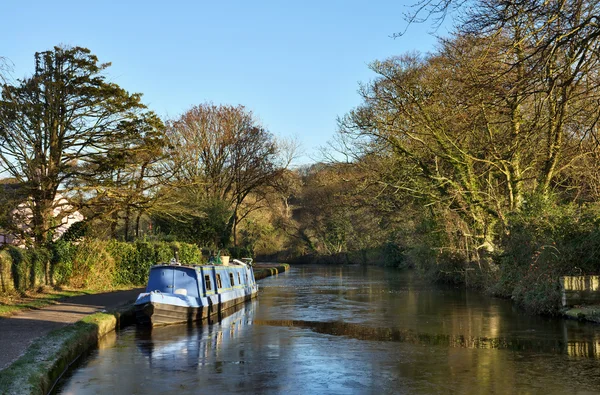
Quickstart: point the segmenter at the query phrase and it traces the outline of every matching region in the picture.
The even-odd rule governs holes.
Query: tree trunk
[[[237,227],[238,223],[237,212],[237,208],[236,208],[233,215],[233,227],[232,231],[233,237],[233,246],[236,247],[237,247]]]
[[[124,233],[124,239],[127,243],[129,240],[130,242],[129,237],[130,220],[131,212],[130,207],[128,206],[126,210],[125,220]]]
[[[50,268],[50,259],[49,261],[48,257],[44,257],[44,265],[45,281],[45,285],[52,285],[52,280]]]
[[[117,238],[116,231],[118,223],[119,218],[117,212],[116,212],[112,214],[112,220],[110,226],[110,230],[111,238],[115,239]]]
[[[135,236],[137,240],[140,236],[140,226],[142,214],[141,212],[138,212],[136,220],[136,223]]]

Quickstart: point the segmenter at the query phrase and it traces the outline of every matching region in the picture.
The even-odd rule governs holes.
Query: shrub
[[[89,234],[91,226],[87,220],[77,222],[71,225],[67,230],[61,237],[58,241],[71,242],[82,240]]]
[[[198,246],[194,244],[184,243],[175,243],[175,242],[171,245],[176,244],[179,249],[179,258],[181,262],[188,264],[201,264],[205,263],[203,259],[201,250]]]
[[[147,280],[148,273],[151,266],[157,264],[156,256],[153,244],[149,242],[142,241],[138,241],[135,243],[136,253],[136,261],[133,273],[133,284],[144,284]]]
[[[239,259],[243,258],[252,257],[252,255],[248,248],[244,247],[231,247],[227,250],[221,250],[221,255],[228,255],[224,252],[227,252],[232,258],[233,259]]]
[[[52,245],[51,271],[51,275],[56,285],[68,285],[73,274],[73,259],[78,246],[74,244],[61,239]]]
[[[135,245],[130,243],[115,241],[117,240],[111,240],[107,245],[107,249],[109,253],[114,260],[115,264],[115,273],[113,280],[115,285],[120,285],[139,284],[137,277],[137,251]]]
[[[173,244],[171,244],[164,242],[155,242],[151,244],[154,249],[155,257],[153,264],[162,263],[169,263],[171,259],[175,257],[175,253],[176,249],[173,248]]]
[[[50,276],[50,265],[52,254],[50,250],[42,247],[26,249],[23,254],[26,259],[25,260],[29,267],[30,285],[30,289],[35,289],[40,284],[45,284],[50,285],[51,281]]]
[[[12,262],[11,272],[14,282],[14,288],[20,292],[23,292],[28,289],[28,278],[29,272],[27,263],[23,253],[25,251],[20,248],[11,246],[6,249],[11,258]]]
[[[387,242],[382,249],[382,253],[384,261],[386,266],[404,267],[410,267],[410,263],[406,261],[405,253],[406,249],[396,243],[392,242]]]
[[[75,244],[64,240],[58,241],[52,245],[50,250],[39,248],[26,250],[11,246],[0,252],[0,293],[7,293],[15,290],[23,292],[51,279],[57,285],[64,285],[76,288],[107,289],[115,286],[130,285],[142,285],[146,283],[149,270],[152,265],[168,262],[174,255],[174,251],[178,251],[181,262],[192,264],[201,264],[203,260],[201,251],[197,245],[174,242],[154,242],[140,241],[133,243],[87,239]]]
[[[516,284],[512,292],[512,298],[516,303],[530,311],[535,313],[552,314],[557,313],[561,298],[561,294],[558,279],[559,275],[555,273],[542,271],[537,265],[531,265],[529,270]]]
[[[106,289],[114,285],[115,264],[115,260],[108,251],[107,246],[108,242],[97,240],[86,240],[79,244],[73,257],[73,274],[69,285],[78,288]]]
[[[559,277],[567,275],[592,274],[600,274],[600,220],[597,206],[581,206],[574,204],[559,205],[552,202],[543,202],[532,199],[520,214],[511,216],[509,223],[509,232],[502,241],[502,253],[495,258],[500,268],[497,280],[490,288],[492,293],[511,298],[516,302],[529,310],[540,313],[557,313],[560,300]]]
[[[13,261],[11,255],[5,250],[0,251],[0,292],[5,293],[12,293],[15,289],[14,278],[13,280],[12,269]]]

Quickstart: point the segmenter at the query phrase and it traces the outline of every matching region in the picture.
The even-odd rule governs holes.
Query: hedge
[[[191,264],[200,264],[205,263],[200,249],[197,245],[177,242],[139,241],[132,243],[87,239],[79,242],[59,241],[46,248],[32,248],[26,249],[10,246],[0,251],[0,293],[5,294],[33,290],[42,285],[51,285],[64,286],[72,288],[103,289],[127,285],[142,285],[146,282],[149,268],[157,263],[168,262],[177,254],[181,262]]]

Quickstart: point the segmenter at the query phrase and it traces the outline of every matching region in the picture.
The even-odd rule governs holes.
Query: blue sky
[[[161,116],[174,118],[194,105],[209,101],[218,104],[244,104],[277,136],[298,138],[306,154],[296,164],[308,163],[317,156],[316,151],[334,136],[337,119],[361,102],[357,92],[358,82],[368,82],[374,76],[368,69],[368,62],[412,51],[428,52],[434,48],[435,38],[430,35],[431,26],[413,25],[402,38],[392,39],[391,35],[406,28],[402,15],[414,1],[309,1],[297,2],[275,1],[102,1],[94,2],[57,0],[53,1],[3,0],[0,10],[0,54],[13,62],[15,77],[29,75],[33,70],[33,53],[47,50],[58,44],[87,47],[103,62],[113,62],[107,73],[111,80],[131,92],[144,93],[144,103]]]

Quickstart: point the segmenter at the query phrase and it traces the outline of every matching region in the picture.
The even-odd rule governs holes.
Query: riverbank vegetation
[[[559,276],[598,273],[600,269],[598,234],[598,157],[599,42],[597,19],[600,3],[579,1],[557,2],[476,2],[423,1],[411,20],[434,18],[454,9],[463,11],[453,35],[440,40],[437,51],[427,54],[404,54],[370,63],[376,78],[359,86],[362,104],[339,119],[338,137],[327,152],[336,151],[328,164],[314,166],[303,175],[298,232],[307,246],[330,256],[367,262],[370,254],[387,250],[397,254],[398,259],[383,257],[385,262],[413,266],[434,280],[464,283],[513,300],[534,312],[555,313],[559,307]]]
[[[0,120],[0,159],[4,172],[11,175],[0,192],[2,228],[31,249],[4,248],[0,273],[19,289],[37,284],[67,284],[82,288],[141,282],[150,263],[168,259],[176,249],[182,259],[206,260],[209,254],[226,249],[234,256],[250,255],[277,261],[379,264],[415,268],[433,280],[463,283],[510,299],[535,312],[554,313],[559,308],[559,276],[600,273],[599,211],[600,169],[598,139],[600,82],[598,19],[600,4],[595,1],[420,1],[409,23],[432,21],[440,23],[448,12],[459,13],[452,35],[440,39],[436,50],[427,54],[410,53],[371,62],[374,78],[358,87],[363,103],[339,118],[339,131],[319,163],[291,169],[297,145],[274,137],[245,107],[201,102],[174,119],[160,119],[141,103],[141,95],[128,93],[103,77],[105,67],[85,48],[60,48],[36,54],[36,68],[32,77],[12,82],[4,70]],[[76,210],[86,219],[65,230],[61,227]]]
[[[597,273],[600,269],[598,257],[598,154],[599,42],[597,19],[600,4],[586,1],[483,2],[433,2],[421,2],[432,12],[449,7],[466,7],[453,36],[439,41],[439,50],[427,55],[409,54],[373,62],[374,80],[359,87],[364,103],[341,118],[338,139],[340,151],[352,158],[352,163],[366,173],[363,196],[369,196],[378,208],[403,211],[399,216],[403,224],[412,224],[411,238],[401,238],[411,263],[438,279],[465,282],[488,289],[492,293],[512,298],[518,303],[538,312],[554,312],[559,306],[558,277],[566,274]]]

